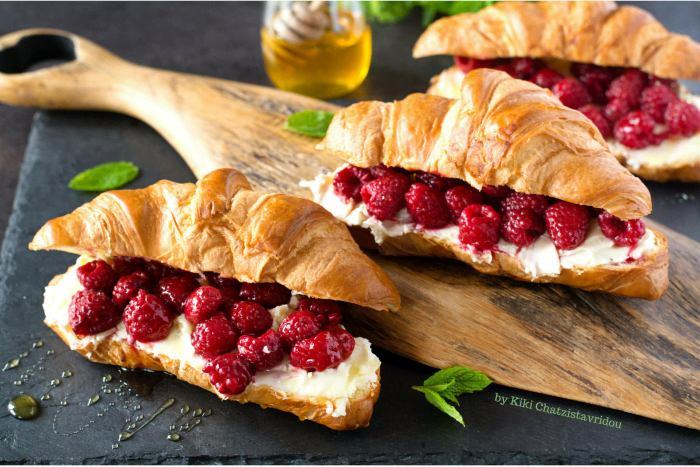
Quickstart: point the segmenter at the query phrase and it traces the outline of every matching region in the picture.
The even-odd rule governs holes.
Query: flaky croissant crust
[[[550,92],[528,82],[514,79],[503,72],[486,69],[477,69],[467,74],[462,82],[461,97],[458,101],[434,95],[414,94],[394,103],[362,102],[337,112],[320,147],[358,166],[368,167],[382,163],[411,170],[421,170],[464,180],[479,189],[484,185],[507,185],[519,192],[546,195],[573,203],[601,208],[623,219],[641,218],[651,212],[651,197],[645,185],[621,165],[609,151],[598,129],[581,113],[563,106]]]
[[[398,310],[400,298],[395,287],[384,271],[361,252],[344,225],[320,206],[308,200],[284,195],[253,191],[243,175],[234,169],[219,169],[205,176],[196,185],[161,181],[144,189],[105,192],[68,215],[48,221],[36,235],[28,247],[33,250],[48,249],[113,256],[137,256],[159,261],[174,267],[197,273],[211,271],[246,282],[277,282],[310,297],[339,300],[377,309]]]
[[[420,37],[414,47],[413,56],[417,58],[432,55],[445,54],[479,58],[548,57],[606,66],[634,67],[663,78],[700,80],[700,45],[687,36],[670,33],[648,12],[632,6],[617,7],[616,2],[501,2],[475,13],[467,13],[443,18],[433,23]]]

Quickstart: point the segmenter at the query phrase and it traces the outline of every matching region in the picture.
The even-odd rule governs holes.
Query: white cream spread
[[[277,392],[296,398],[319,398],[326,399],[327,412],[336,418],[346,415],[347,402],[358,392],[377,382],[378,378],[376,373],[380,366],[380,361],[371,351],[370,343],[365,339],[356,337],[354,350],[350,357],[334,369],[330,369],[320,372],[310,372],[291,366],[287,354],[281,363],[271,370],[257,373],[251,385],[267,387]],[[90,343],[97,343],[106,339],[121,341],[127,340],[128,336],[123,321],[111,330],[96,335],[79,338],[72,333],[68,316],[68,309],[72,296],[83,288],[74,272],[76,268],[95,259],[88,256],[81,256],[56,284],[47,286],[45,292],[44,307],[46,324],[56,324],[66,332],[71,349],[83,348]],[[151,343],[134,342],[134,346],[138,349],[154,355],[161,355],[180,362],[181,366],[188,365],[201,371],[207,360],[195,353],[190,337],[195,326],[185,319],[184,315],[179,315],[175,320],[167,339]],[[277,330],[282,320],[296,309],[298,297],[293,295],[289,304],[279,306],[270,310],[273,316],[273,329]]]
[[[534,278],[559,275],[562,269],[582,269],[611,264],[623,263],[630,258],[636,260],[656,249],[656,241],[653,232],[648,229],[636,247],[616,246],[613,241],[603,235],[596,218],[591,221],[585,242],[573,250],[558,250],[546,232],[531,245],[521,248],[500,238],[497,250],[519,259],[523,270]],[[447,241],[465,250],[473,261],[481,263],[491,263],[493,259],[491,251],[481,251],[462,245],[459,239],[459,229],[457,225],[452,224],[440,229],[424,229],[414,223],[405,207],[400,211],[394,220],[380,221],[369,216],[364,202],[351,201],[346,204],[341,198],[334,194],[332,184],[334,173],[318,175],[314,180],[300,183],[312,191],[314,201],[320,204],[336,217],[351,226],[359,226],[370,230],[379,245],[385,238],[400,236],[410,232],[420,232],[425,236]],[[342,170],[346,165],[337,170]]]

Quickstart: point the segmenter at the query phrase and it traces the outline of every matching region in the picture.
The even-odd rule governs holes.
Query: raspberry
[[[671,135],[670,131],[666,130],[662,132],[657,134],[658,133],[652,133],[650,136],[650,144],[653,145],[657,145],[661,144],[664,140],[668,139]]]
[[[199,287],[199,282],[192,277],[184,276],[172,276],[161,279],[158,284],[158,295],[161,299],[170,309],[174,316],[183,314],[186,301],[192,292]]]
[[[592,104],[588,104],[579,108],[578,111],[582,113],[593,122],[600,132],[603,138],[609,138],[612,134],[610,124],[600,109]]]
[[[299,301],[297,309],[310,311],[316,315],[321,326],[332,325],[338,325],[342,320],[342,313],[336,301],[332,300],[306,298]]]
[[[668,87],[672,90],[676,90],[678,86],[677,80],[660,78],[650,74],[648,74],[647,77],[649,86],[653,86],[659,84],[664,85]]]
[[[362,187],[361,192],[362,199],[366,203],[368,213],[372,216],[379,220],[392,219],[405,205],[405,201],[404,196],[410,187],[411,183],[410,178],[399,174],[380,178],[368,183]]]
[[[387,167],[383,164],[378,164],[380,165],[373,166],[369,168],[371,174],[374,179],[378,179],[384,177],[396,175],[398,172],[392,168]]]
[[[564,201],[560,201],[550,206],[545,213],[545,218],[547,230],[552,241],[556,247],[565,250],[574,249],[583,243],[587,234],[590,216],[589,212],[587,207],[570,203]]]
[[[515,72],[515,77],[518,79],[526,80],[533,76],[536,72],[545,66],[544,62],[542,60],[529,58],[530,57],[520,57],[518,58],[514,58],[511,60],[511,64]]]
[[[273,321],[271,313],[260,304],[253,302],[238,302],[230,309],[231,318],[236,327],[241,335],[251,335],[256,337],[261,335],[271,328]]]
[[[509,210],[516,209],[528,208],[530,209],[540,216],[543,216],[546,209],[549,205],[547,197],[542,195],[537,195],[514,192],[501,200],[500,205],[502,214]]]
[[[270,330],[258,338],[245,335],[238,340],[238,354],[247,359],[257,371],[265,371],[274,368],[282,361],[284,354],[281,338],[274,330]]]
[[[340,343],[341,349],[341,353],[344,360],[350,357],[354,349],[355,345],[355,339],[351,334],[341,327],[336,325],[332,325],[324,328],[323,331],[328,331],[335,335]]]
[[[628,147],[634,149],[641,149],[650,145],[655,124],[654,120],[650,115],[643,111],[634,111],[617,121],[614,127],[614,133],[615,137],[619,142]]]
[[[157,296],[149,294],[143,289],[138,292],[136,297],[132,299],[126,307],[123,316],[123,318],[128,334],[140,342],[151,342],[161,340],[167,337],[173,322],[173,318],[172,314],[168,308]]]
[[[475,69],[482,68],[491,68],[496,65],[497,62],[494,60],[481,60],[467,57],[455,56],[454,59],[456,64],[462,72],[466,74]]]
[[[612,81],[605,94],[609,100],[618,99],[623,99],[632,108],[638,108],[640,99],[642,92],[646,85],[646,77],[641,71],[634,69],[630,69]]]
[[[581,82],[573,78],[566,78],[556,83],[552,88],[552,92],[561,102],[564,105],[571,108],[576,109],[584,105],[588,104],[592,101],[591,97],[586,88]]]
[[[586,69],[579,77],[579,79],[584,85],[594,101],[601,103],[607,102],[605,94],[608,87],[614,78],[613,74],[607,69],[593,65]]]
[[[139,290],[146,289],[150,286],[150,281],[147,275],[142,271],[138,271],[120,278],[114,288],[112,294],[112,298],[115,304],[121,308],[124,308],[129,302],[133,298],[137,295]]]
[[[502,71],[508,74],[510,77],[517,78],[515,69],[513,65],[508,63],[502,63],[494,66],[493,68],[496,70]]]
[[[454,224],[458,223],[461,213],[466,206],[474,204],[484,204],[484,197],[481,192],[470,186],[463,185],[447,190],[445,194],[445,198],[448,206],[451,212],[451,219]]]
[[[351,199],[357,201],[361,201],[361,195],[360,191],[363,185],[372,180],[372,173],[367,169],[353,166],[349,166],[336,173],[333,180],[334,194],[342,198],[347,201]]]
[[[499,199],[499,200],[506,197],[510,194],[514,192],[510,187],[506,186],[498,186],[484,185],[482,188],[482,192],[488,196],[492,198]]]
[[[662,84],[650,86],[643,90],[640,101],[641,109],[646,112],[657,122],[663,123],[665,111],[670,103],[678,99],[676,95],[666,86]]]
[[[475,204],[466,207],[461,214],[459,222],[459,238],[460,242],[466,245],[472,245],[481,249],[489,249],[498,243],[501,221],[501,217],[491,206]]]
[[[178,270],[169,266],[164,264],[157,261],[149,261],[147,265],[146,273],[153,282],[158,282],[162,278],[171,276],[175,275],[179,275]]]
[[[239,335],[234,325],[226,314],[222,312],[218,312],[206,320],[196,325],[191,335],[191,343],[196,353],[206,358],[214,357],[228,352],[235,348],[237,344]]]
[[[80,283],[85,288],[104,292],[106,294],[111,294],[114,287],[118,280],[118,277],[109,264],[102,260],[95,260],[77,268],[76,273]]]
[[[232,396],[242,393],[251,382],[254,372],[252,365],[243,357],[237,354],[224,354],[208,361],[204,366],[202,371],[209,375],[211,383],[219,393],[225,396]]]
[[[310,372],[317,371],[323,371],[329,368],[336,368],[343,360],[342,350],[339,339],[335,334],[328,331],[324,331],[311,338],[305,339],[297,343],[293,348],[290,354],[290,363],[294,366]]]
[[[563,75],[554,70],[547,68],[545,68],[538,71],[530,78],[530,82],[531,82],[543,88],[549,89],[553,88],[555,84],[564,79]]]
[[[291,291],[279,283],[243,283],[240,294],[240,300],[245,301],[250,301],[258,303],[267,308],[272,308],[289,303],[291,296]]]
[[[505,211],[502,217],[501,231],[503,238],[519,247],[524,247],[533,243],[545,230],[545,224],[542,218],[531,209],[527,208],[518,208]]]
[[[414,172],[415,181],[428,186],[433,189],[439,191],[444,192],[450,189],[464,184],[464,182],[458,179],[442,177],[443,176],[422,171]]]
[[[82,337],[101,333],[115,327],[121,319],[122,315],[120,309],[105,295],[100,291],[85,289],[77,292],[72,296],[68,311],[69,320],[72,330],[77,336]]]
[[[570,67],[570,71],[573,76],[580,79],[581,76],[599,67],[593,64],[587,63],[575,62],[571,62]]]
[[[234,304],[240,301],[240,289],[234,288],[223,288],[219,289],[222,297],[221,303],[219,306],[219,310],[228,312]]]
[[[222,299],[221,292],[216,288],[208,286],[202,286],[193,291],[186,300],[184,308],[184,313],[187,320],[195,324],[201,323],[214,313],[220,306]]]
[[[636,219],[628,221],[624,221],[617,217],[612,215],[606,211],[602,211],[598,216],[599,225],[604,236],[612,240],[616,245],[623,246],[628,246],[632,247],[637,245],[640,238],[645,234],[646,230],[645,224],[642,219]]]
[[[132,274],[138,271],[145,271],[147,267],[147,264],[145,259],[138,257],[114,257],[112,263],[112,269],[116,272],[119,277],[121,277]]]
[[[279,326],[278,332],[282,340],[285,351],[289,352],[293,348],[295,344],[303,340],[314,336],[321,331],[321,324],[315,314],[310,311],[298,310],[286,317]]]
[[[631,109],[629,105],[625,100],[621,99],[613,99],[605,105],[603,112],[609,123],[613,125],[619,120],[625,116],[630,113]]]
[[[233,278],[223,278],[220,274],[213,272],[205,272],[204,274],[207,280],[210,284],[212,286],[220,289],[225,288],[236,288],[240,289],[241,283],[237,279]]]
[[[406,193],[404,198],[409,212],[414,220],[419,224],[428,229],[443,227],[450,222],[450,211],[445,200],[444,195],[440,192],[420,183],[414,183]]]
[[[667,108],[664,116],[664,120],[669,128],[669,132],[674,135],[682,135],[688,137],[699,131],[700,131],[700,110],[692,104],[679,100],[670,103]]]

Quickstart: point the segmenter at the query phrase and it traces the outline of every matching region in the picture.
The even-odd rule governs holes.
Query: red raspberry
[[[240,301],[250,301],[258,303],[267,308],[272,308],[289,303],[291,296],[291,291],[279,283],[244,283],[241,288],[240,297]]]
[[[484,250],[492,248],[498,243],[501,221],[501,217],[491,206],[475,204],[466,207],[461,214],[459,222],[459,239],[462,244],[471,245]]]
[[[642,92],[646,85],[646,75],[637,69],[630,69],[612,81],[605,94],[608,100],[621,99],[625,101],[632,108],[638,108],[640,99]]]
[[[564,76],[554,70],[547,68],[545,68],[538,71],[531,77],[529,81],[543,88],[549,89],[553,88],[555,84],[564,79]]]
[[[653,86],[659,84],[665,85],[674,91],[677,89],[678,85],[677,81],[672,79],[668,79],[660,78],[650,74],[648,74],[647,77],[649,86]]]
[[[341,353],[344,361],[345,360],[350,357],[355,347],[355,339],[351,334],[341,327],[336,325],[331,325],[324,328],[323,331],[328,331],[335,335],[339,341],[341,348]]]
[[[322,327],[316,315],[310,311],[298,310],[286,317],[279,326],[278,332],[282,340],[285,351],[289,352],[293,348],[295,344],[303,340],[314,336],[320,332]]]
[[[464,184],[464,182],[458,179],[442,177],[443,176],[422,171],[414,172],[415,181],[428,186],[433,189],[439,191],[444,192],[450,189]]]
[[[206,320],[196,325],[191,335],[191,343],[196,353],[206,358],[214,357],[228,352],[236,348],[239,336],[236,328],[227,315],[222,312],[218,312]]]
[[[293,348],[290,354],[290,363],[294,366],[310,372],[317,371],[321,372],[329,368],[337,368],[339,364],[343,361],[342,349],[338,338],[335,334],[328,331],[324,331],[311,338],[305,339],[297,343]]]
[[[641,109],[646,112],[657,122],[663,123],[665,111],[670,103],[678,99],[676,95],[666,86],[662,84],[650,86],[643,90],[640,101]]]
[[[590,215],[587,207],[570,203],[564,201],[560,201],[550,206],[545,213],[545,218],[547,230],[552,241],[556,247],[565,250],[570,250],[576,248],[584,242],[588,230]]]
[[[137,295],[139,290],[144,289],[148,289],[150,285],[150,281],[147,275],[142,271],[138,271],[120,278],[114,288],[112,294],[112,298],[115,304],[121,308],[124,308],[129,302],[133,298]]]
[[[411,186],[411,181],[409,177],[395,173],[394,175],[380,178],[368,183],[361,188],[361,195],[363,200],[367,206],[367,210],[369,214],[379,220],[385,220],[390,219],[396,215],[405,205],[404,195]]]
[[[236,303],[240,301],[240,289],[232,288],[224,288],[220,289],[222,300],[218,310],[229,312],[232,306]]]
[[[650,115],[643,111],[634,111],[617,121],[614,127],[614,133],[615,137],[619,142],[628,147],[634,149],[641,149],[650,145],[655,124],[654,120]]]
[[[498,186],[484,185],[482,188],[482,192],[488,196],[492,198],[499,199],[499,200],[506,197],[514,192],[510,187],[504,185],[502,186]]]
[[[122,317],[120,309],[105,295],[99,291],[85,289],[77,292],[72,296],[68,311],[69,320],[72,330],[78,337],[82,337],[101,333],[114,327],[118,324]]]
[[[406,193],[404,198],[406,202],[407,208],[413,219],[419,224],[428,229],[435,229],[443,227],[449,223],[450,219],[450,211],[445,199],[444,195],[440,192],[420,183],[414,183]]]
[[[530,245],[540,236],[545,232],[545,224],[542,218],[531,209],[527,208],[517,208],[505,211],[502,216],[501,233],[505,239],[519,247],[524,247]]]
[[[601,103],[607,102],[605,94],[606,90],[614,78],[614,75],[607,69],[593,65],[582,73],[579,78],[586,88],[594,101]]]
[[[645,224],[642,219],[636,219],[628,221],[624,221],[617,217],[612,215],[606,211],[602,211],[598,216],[598,221],[604,236],[612,240],[616,245],[633,247],[637,245],[640,238],[645,234],[646,230]]]
[[[226,288],[240,289],[241,283],[237,279],[233,278],[227,278],[223,277],[219,274],[214,272],[205,272],[204,274],[207,280],[211,286],[221,289]]]
[[[185,316],[187,320],[195,324],[201,323],[214,313],[220,306],[222,299],[221,292],[216,288],[208,286],[202,286],[193,291],[188,297],[185,303],[184,310]]]
[[[588,104],[578,109],[578,111],[582,113],[593,122],[600,132],[603,138],[608,138],[613,135],[608,121],[601,110],[597,107],[591,104]]]
[[[138,292],[136,297],[132,299],[126,307],[123,316],[123,318],[128,334],[140,342],[151,342],[161,340],[167,337],[169,333],[173,322],[173,318],[172,314],[168,308],[157,296],[149,294],[143,289]]]
[[[118,277],[109,264],[102,260],[95,260],[77,268],[76,273],[80,283],[87,289],[101,291],[107,294],[111,294],[114,287],[118,280]]]
[[[610,125],[614,125],[617,121],[621,119],[625,116],[630,113],[631,109],[629,105],[625,100],[621,99],[613,99],[605,105],[603,112],[608,121]]]
[[[323,299],[314,299],[306,298],[299,301],[297,309],[310,311],[316,315],[321,326],[332,325],[338,325],[342,320],[342,313],[336,301]]]
[[[540,216],[543,216],[546,209],[549,205],[547,197],[542,195],[537,195],[514,192],[501,200],[500,205],[502,214],[509,210],[516,209],[528,208],[532,210]]]
[[[664,120],[669,128],[669,132],[674,135],[682,135],[687,137],[691,136],[700,130],[700,110],[692,104],[679,100],[670,103],[667,108],[664,116]]]
[[[657,145],[661,144],[664,140],[668,139],[671,135],[670,131],[666,130],[662,132],[657,134],[658,133],[652,133],[650,136],[650,144],[653,145]]]
[[[271,313],[260,304],[253,302],[237,302],[230,310],[231,318],[236,327],[241,335],[251,335],[256,337],[261,335],[271,328],[273,321]]]
[[[544,62],[542,60],[525,57],[520,57],[511,59],[511,64],[515,72],[515,77],[518,79],[526,80],[533,76],[536,72],[545,66]]]
[[[199,287],[199,282],[193,278],[188,276],[170,276],[160,280],[158,286],[158,295],[161,299],[170,309],[175,317],[183,313],[186,301],[191,294]]]
[[[474,204],[484,204],[484,197],[481,192],[470,186],[466,185],[463,185],[447,190],[445,194],[445,198],[448,206],[451,212],[451,219],[453,223],[458,224],[461,213],[466,206]]]
[[[576,109],[584,105],[588,104],[592,101],[591,97],[586,88],[581,82],[573,78],[566,78],[556,83],[552,88],[552,92],[565,106]]]
[[[282,361],[284,354],[281,338],[274,330],[270,330],[258,338],[245,335],[238,340],[238,354],[247,359],[257,371],[265,371],[274,368]]]
[[[207,361],[203,368],[203,372],[209,375],[211,383],[219,393],[225,396],[232,396],[242,393],[251,382],[254,372],[252,365],[243,357],[237,354],[225,354]]]
[[[348,166],[335,174],[333,181],[334,193],[346,201],[351,199],[357,201],[361,201],[361,189],[364,184],[369,183],[372,179],[372,174],[368,169],[352,166]]]
[[[149,261],[147,265],[146,273],[153,282],[156,283],[162,278],[176,275],[180,275],[178,270],[160,262],[156,261]]]
[[[398,172],[393,168],[388,167],[383,164],[378,164],[380,165],[373,166],[369,168],[371,174],[374,179],[378,179],[384,177],[396,175]]]
[[[493,69],[507,73],[510,77],[515,78],[517,78],[516,73],[516,71],[513,65],[508,63],[501,63],[494,66]]]
[[[145,259],[138,257],[114,257],[112,264],[112,269],[116,272],[119,277],[121,277],[132,274],[138,271],[145,271],[147,267],[147,264]]]
[[[482,68],[491,68],[496,65],[497,62],[494,60],[481,60],[473,58],[457,56],[453,56],[456,64],[462,72],[466,74],[475,69]]]

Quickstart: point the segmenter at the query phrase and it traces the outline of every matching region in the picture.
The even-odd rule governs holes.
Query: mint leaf
[[[443,412],[447,414],[464,426],[464,422],[462,417],[460,413],[451,405],[446,402],[438,393],[433,391],[429,389],[424,389],[423,391],[427,400],[433,405]]]
[[[110,163],[102,164],[84,171],[77,175],[70,181],[68,186],[74,190],[89,191],[106,191],[120,187],[136,178],[139,173],[139,169],[133,163],[121,161]]]
[[[366,17],[370,20],[375,20],[381,23],[395,23],[404,19],[412,10],[417,2],[409,1],[365,1],[360,3],[363,6]]]
[[[293,114],[286,119],[283,129],[306,135],[317,137],[324,137],[330,124],[334,114],[320,111],[305,110]]]

